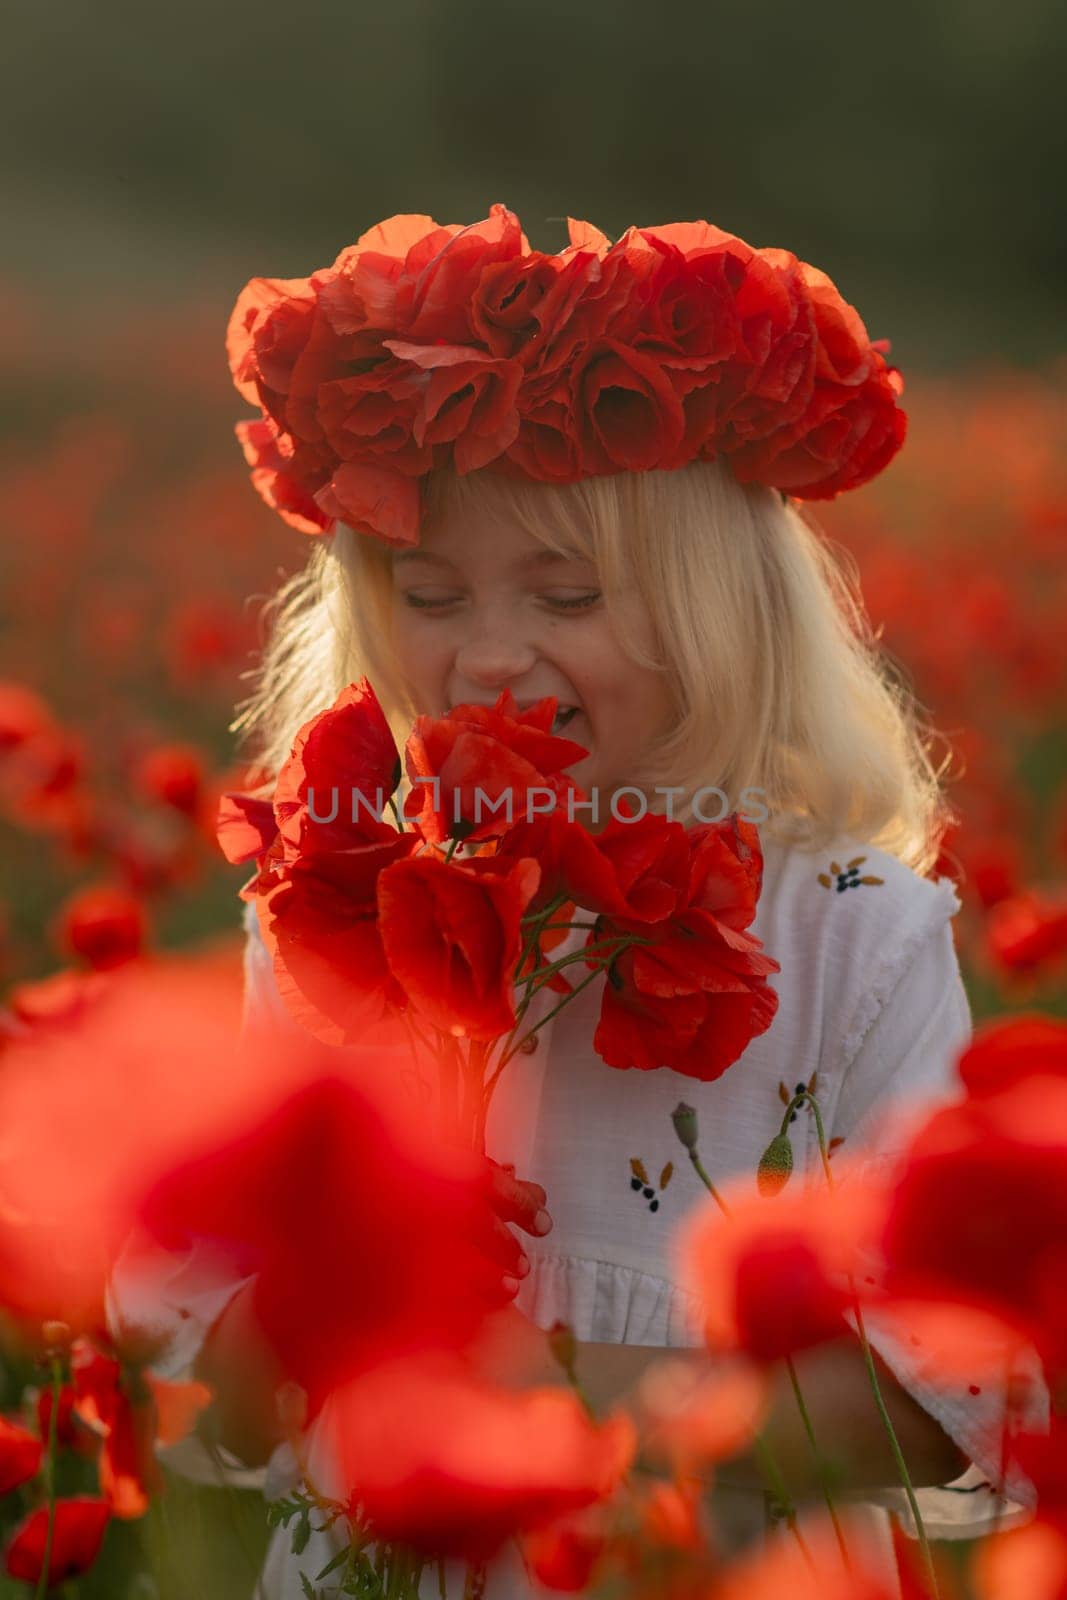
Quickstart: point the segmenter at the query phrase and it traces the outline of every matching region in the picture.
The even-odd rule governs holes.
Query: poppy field
[[[1001,1476],[1037,1485],[1037,1516],[955,1552],[896,1533],[902,1595],[968,1600],[1055,1600],[1067,1593],[1067,1495],[1062,1458],[1067,1398],[1067,1223],[1062,1182],[1067,1142],[1067,365],[906,379],[907,447],[877,483],[813,509],[819,525],[855,564],[873,625],[924,709],[956,814],[935,868],[959,889],[958,950],[979,1032],[960,1063],[960,1097],[920,1127],[892,1180],[875,1180],[825,1151],[826,1189],[802,1195],[778,1140],[753,1180],[701,1214],[684,1246],[692,1287],[721,1309],[705,1332],[720,1365],[698,1389],[665,1361],[630,1407],[591,1415],[565,1328],[553,1335],[551,1378],[534,1382],[497,1348],[509,1312],[497,1278],[509,1266],[481,1153],[489,1046],[518,1037],[513,982],[568,990],[555,915],[600,896],[597,955],[619,976],[603,1018],[606,1061],[623,1066],[643,1044],[626,996],[642,988],[641,941],[688,973],[673,938],[683,921],[746,987],[746,1013],[723,1072],[770,1017],[765,980],[774,967],[745,930],[758,892],[758,844],[725,829],[703,844],[735,898],[728,907],[676,899],[653,915],[610,852],[515,835],[463,867],[451,861],[448,825],[424,809],[411,836],[392,828],[308,842],[309,782],[366,776],[337,766],[338,730],[375,772],[389,773],[397,756],[362,691],[324,713],[270,803],[240,797],[252,784],[228,729],[262,636],[262,605],[308,549],[249,489],[216,304],[61,313],[14,284],[2,290],[7,325],[0,674],[0,1596],[249,1596],[272,1529],[308,1555],[305,1594],[402,1598],[461,1568],[459,1592],[477,1596],[484,1564],[515,1550],[546,1593],[673,1597],[891,1600],[884,1574],[824,1482],[801,1504],[777,1492],[781,1538],[737,1559],[719,1543],[702,1485],[759,1438],[773,1370],[876,1312],[921,1326],[946,1376],[987,1368],[1008,1390]],[[113,1272],[127,1273],[132,1306],[164,1256],[209,1236],[254,1281],[249,1310],[296,1470],[266,1504],[236,1468],[220,1486],[210,1375],[176,1359],[175,1333],[107,1306]],[[375,1048],[391,1051],[405,1009],[416,1012],[425,1053],[455,1090],[451,1142],[366,1070],[340,1071],[337,1052],[377,1027]],[[240,1041],[243,884],[302,1000],[304,1032]],[[505,927],[491,981],[442,1010],[439,953],[419,941],[417,906],[436,895],[445,915]],[[321,949],[356,924],[368,1001],[352,1012]],[[552,773],[549,727],[507,719],[478,730],[521,749],[538,774]],[[715,985],[690,974],[678,981],[690,1041]],[[1024,1346],[1053,1397],[1052,1433],[1035,1428]],[[328,1418],[336,1448],[302,1460],[308,1418]],[[681,1117],[678,1162],[699,1152],[699,1129]],[[684,1030],[664,1002],[654,1051]],[[339,861],[355,843],[363,854],[358,876]],[[873,1250],[881,1261],[877,1283],[858,1266]],[[701,1076],[679,1044],[676,1070]]]

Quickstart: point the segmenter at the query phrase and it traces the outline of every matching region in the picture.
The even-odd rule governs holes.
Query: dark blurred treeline
[[[878,6],[838,0],[756,6],[677,0],[377,0],[300,0],[189,0],[163,6],[152,0],[7,0],[0,64],[0,200],[5,218],[4,270],[74,299],[166,291],[219,297],[221,315],[249,274],[299,275],[327,262],[366,227],[394,211],[427,211],[443,221],[474,221],[497,199],[517,209],[535,246],[559,248],[568,211],[616,234],[627,224],[705,217],[761,245],[781,244],[828,270],[907,371],[999,358],[1034,364],[1062,343],[1067,227],[1062,191],[1067,149],[1063,104],[1067,11],[1057,0],[901,0]]]

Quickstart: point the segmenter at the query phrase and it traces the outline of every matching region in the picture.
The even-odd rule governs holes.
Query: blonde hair
[[[817,851],[843,835],[883,848],[920,872],[930,871],[952,814],[931,757],[932,735],[898,669],[882,652],[866,618],[854,562],[826,539],[811,516],[763,485],[740,486],[725,463],[715,461],[674,470],[621,473],[559,487],[483,470],[460,478],[450,468],[430,475],[425,488],[424,520],[481,511],[516,524],[549,547],[577,549],[595,561],[622,648],[640,665],[666,673],[676,714],[631,781],[650,795],[649,810],[664,810],[665,801],[650,798],[656,784],[682,789],[687,798],[673,815],[691,821],[693,792],[714,785],[744,814],[743,791],[759,790],[769,815],[760,832]],[[400,742],[416,711],[390,652],[391,552],[385,545],[341,527],[315,542],[304,570],[289,579],[268,607],[269,636],[249,695],[234,725],[268,774],[277,774],[302,723],[330,705],[343,686],[366,673]],[[637,654],[624,618],[633,604],[644,605],[656,645],[651,655]]]

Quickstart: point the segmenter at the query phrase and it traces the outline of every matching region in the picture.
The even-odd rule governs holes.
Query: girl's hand
[[[547,1197],[543,1188],[535,1183],[516,1179],[514,1165],[501,1165],[487,1158],[489,1198],[493,1214],[487,1252],[495,1265],[503,1274],[503,1296],[508,1301],[517,1293],[520,1281],[529,1271],[529,1261],[508,1223],[535,1237],[544,1237],[553,1227],[552,1219],[545,1207]]]

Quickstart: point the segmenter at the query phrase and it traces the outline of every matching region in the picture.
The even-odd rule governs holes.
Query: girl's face
[[[418,549],[393,552],[392,636],[395,655],[420,713],[438,716],[462,701],[493,705],[502,689],[510,689],[521,708],[552,694],[558,701],[555,729],[590,752],[567,770],[589,796],[598,791],[599,819],[580,811],[576,817],[595,831],[609,820],[612,791],[631,782],[650,740],[665,730],[672,707],[665,674],[637,665],[625,652],[606,611],[595,564],[579,554],[560,556],[514,525],[483,511],[463,517],[451,517],[424,531]],[[627,606],[625,637],[648,650],[654,645],[647,610],[634,599]]]

